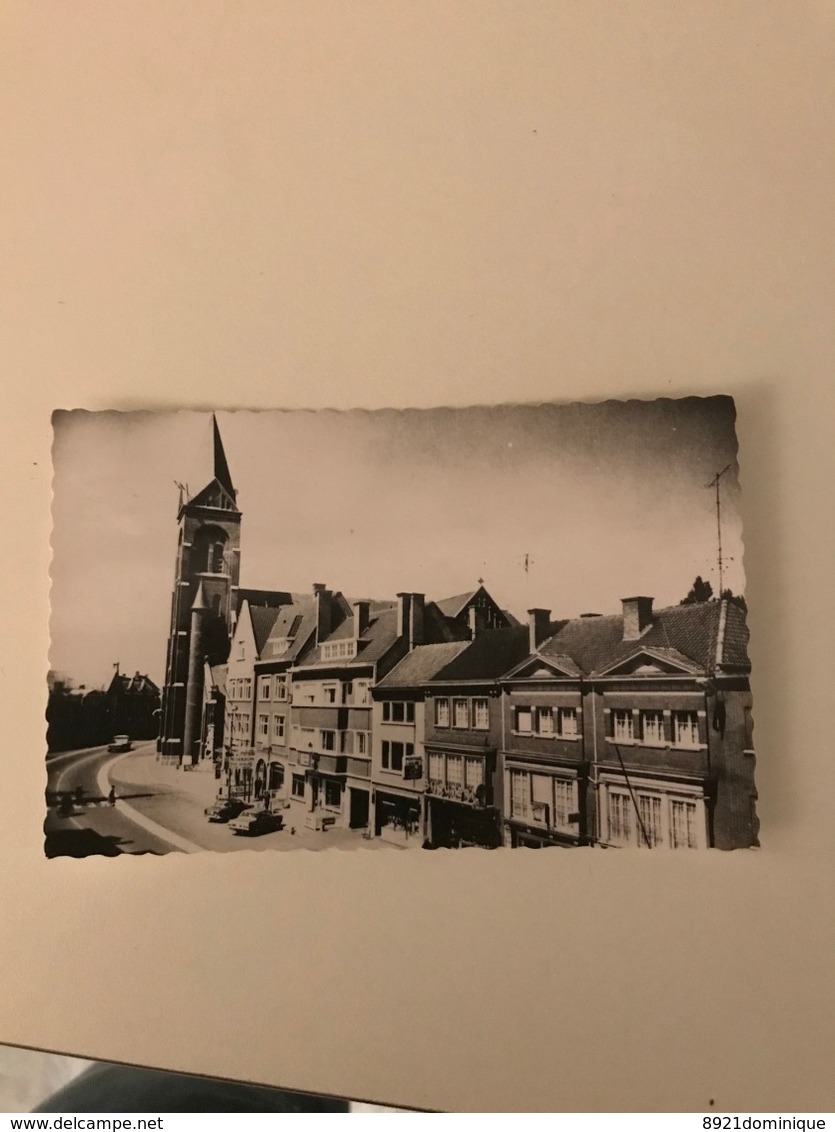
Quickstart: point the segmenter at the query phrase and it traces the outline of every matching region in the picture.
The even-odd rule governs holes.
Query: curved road
[[[379,838],[366,840],[360,830],[332,830],[325,834],[304,828],[304,813],[297,809],[286,812],[284,828],[255,838],[239,837],[227,825],[208,823],[203,809],[216,799],[218,784],[210,764],[188,773],[157,762],[153,741],[139,743],[129,755],[113,755],[104,746],[52,756],[47,760],[48,778],[45,852],[50,857],[149,853],[162,854],[177,851],[291,850],[296,849],[360,848],[374,850],[398,848]],[[68,814],[61,814],[60,799],[81,787],[82,801]],[[117,803],[110,806],[107,796],[111,785],[115,786]]]
[[[105,766],[116,758],[103,746],[87,750],[70,752],[50,757],[47,761],[48,780],[47,793],[48,812],[44,827],[46,836],[45,848],[47,856],[85,856],[93,854],[113,856],[125,853],[168,853],[175,847],[129,819],[120,808],[109,805],[99,786],[99,776]],[[58,809],[59,796],[67,792],[74,793],[79,786],[82,790],[82,806],[74,807],[72,815],[61,816]]]

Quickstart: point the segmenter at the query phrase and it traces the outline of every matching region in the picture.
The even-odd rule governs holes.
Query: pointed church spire
[[[229,492],[234,500],[235,492],[216,418],[212,413],[214,448],[214,476],[223,487]]]

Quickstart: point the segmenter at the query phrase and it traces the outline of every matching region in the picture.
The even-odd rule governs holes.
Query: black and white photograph
[[[734,401],[717,397],[641,401],[372,411],[62,412],[55,413],[51,645],[48,687],[45,851],[48,857],[209,851],[577,848],[737,849],[759,845]]]

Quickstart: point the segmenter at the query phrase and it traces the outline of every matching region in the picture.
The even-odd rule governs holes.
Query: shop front
[[[426,838],[431,848],[459,848],[470,847],[495,848],[501,846],[501,833],[499,812],[497,808],[480,806],[477,801],[459,801],[451,797],[427,796],[426,801],[427,807]]]
[[[419,846],[423,843],[421,798],[411,793],[377,789],[374,794],[375,816],[375,836],[400,845]]]

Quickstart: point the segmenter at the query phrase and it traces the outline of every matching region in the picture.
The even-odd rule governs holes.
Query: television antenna
[[[715,488],[715,502],[717,521],[717,557],[719,584],[719,592],[718,596],[721,601],[724,586],[723,585],[723,558],[722,541],[721,518],[721,508],[720,485],[721,478],[732,466],[731,462],[728,465],[716,474],[707,486],[709,488]]]

